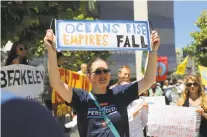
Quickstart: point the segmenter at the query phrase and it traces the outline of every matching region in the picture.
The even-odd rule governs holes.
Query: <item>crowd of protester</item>
[[[112,103],[111,97],[117,98],[121,103],[119,104],[116,102],[122,111],[117,114],[120,118],[111,117],[113,123],[119,123],[116,127],[120,136],[122,136],[130,134],[130,137],[146,137],[147,110],[149,104],[145,101],[143,97],[164,96],[165,98],[166,105],[174,105],[188,107],[197,107],[196,111],[202,116],[199,134],[202,137],[206,137],[207,135],[206,129],[207,125],[207,95],[205,91],[205,87],[202,85],[200,76],[194,75],[189,75],[182,79],[169,79],[159,82],[149,81],[145,80],[147,76],[153,75],[154,71],[149,70],[145,76],[145,78],[142,78],[141,83],[135,81],[131,81],[131,71],[129,66],[125,65],[121,66],[119,70],[117,70],[117,82],[109,86],[110,76],[110,71],[106,62],[99,58],[87,64],[85,63],[81,64],[79,74],[88,76],[92,83],[93,87],[94,96],[100,100],[104,100]],[[65,115],[55,118],[61,130],[57,132],[69,132],[73,128],[78,126],[78,129],[81,137],[86,136],[90,136],[89,133],[95,135],[105,136],[105,134],[98,133],[90,129],[91,124],[84,115],[78,119],[76,117],[86,113],[88,105],[92,105],[87,102],[85,105],[82,101],[88,96],[81,90],[73,89],[61,83],[59,77],[57,69],[64,62],[62,58],[64,54],[60,53],[56,53],[51,47],[51,44],[46,42],[52,37],[53,33],[49,30],[46,35],[45,40],[48,50],[49,65],[50,69],[49,75],[50,79],[50,84],[57,89],[58,93],[66,102],[66,104],[72,107],[72,112],[68,115],[72,115],[71,121],[67,122],[66,123]],[[5,65],[20,64],[28,65],[27,54],[27,46],[21,42],[15,42],[12,47]],[[52,87],[49,87],[46,95],[44,92],[44,102],[52,116],[53,114],[51,97]],[[154,32],[154,42],[159,41],[156,36],[158,33]],[[104,128],[104,121],[98,121]],[[124,94],[124,97],[120,96],[116,96],[116,94]],[[129,115],[127,117],[122,115],[122,121],[121,118],[122,113]],[[151,58],[155,56],[152,52]],[[57,59],[57,65],[56,67],[55,61]],[[153,60],[149,64],[153,65]],[[110,134],[117,134],[115,133],[107,133]],[[101,95],[103,91],[104,96]],[[128,130],[124,128],[129,128],[129,132]],[[153,69],[151,65],[150,69]],[[126,107],[120,107],[124,105]],[[154,50],[157,51],[158,48]],[[71,122],[73,126],[71,127]],[[107,89],[108,85],[109,89]]]

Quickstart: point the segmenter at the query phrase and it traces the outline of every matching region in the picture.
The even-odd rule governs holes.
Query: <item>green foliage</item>
[[[30,49],[30,53],[32,53],[30,57],[43,55],[42,54],[44,53],[44,49],[42,47],[43,42],[42,40],[45,34],[45,32],[49,27],[52,18],[61,19],[73,19],[73,17],[77,16],[80,14],[84,13],[85,8],[83,8],[85,3],[85,2],[64,1],[58,2],[60,1],[24,1],[20,2],[10,1],[2,1],[1,4],[2,18],[2,22],[1,39],[2,45],[0,46],[4,46],[9,39],[13,42],[20,40],[24,41]]]
[[[187,54],[194,57],[193,58],[195,61],[196,65],[201,64],[199,65],[207,66],[207,11],[203,11],[200,16],[196,22],[196,26],[201,30],[199,31],[197,31],[190,34],[193,38],[194,40],[190,45],[185,48],[184,47],[184,52],[185,52],[189,53]]]
[[[1,34],[1,41],[2,45],[0,46],[4,46],[7,42],[9,39],[13,42],[20,40],[24,41],[27,45],[29,47],[31,56],[29,57],[38,56],[36,57],[43,55],[45,50],[42,47],[43,42],[42,40],[45,34],[45,31],[50,27],[50,23],[52,19],[52,18],[61,19],[83,19],[85,18],[86,2],[82,1],[83,2],[71,1],[24,1],[20,2],[10,1],[2,1],[1,3],[2,19],[1,23],[2,27]],[[53,24],[53,30],[54,28],[54,22]],[[91,18],[86,18],[89,19],[93,19]]]
[[[183,79],[185,77],[185,73],[184,75],[176,74],[175,72],[170,75],[170,79],[178,79],[176,80],[180,79]]]
[[[34,57],[39,57],[46,53],[43,44],[43,39],[45,35],[45,31],[49,28],[52,18],[66,20],[64,19],[73,20],[93,20],[93,17],[87,17],[86,12],[86,7],[87,1],[23,1],[19,2],[11,1],[2,1],[1,4],[2,17],[1,18],[1,42],[3,47],[9,39],[13,42],[21,40],[28,46],[29,52],[29,57],[30,59]],[[63,53],[68,57],[66,64],[67,68],[77,70],[82,62],[88,62],[93,56],[97,56],[99,55],[105,59],[110,55],[108,51],[102,52],[94,52],[78,51],[72,52],[68,51]],[[54,31],[54,22],[52,28]]]
[[[64,51],[63,54],[65,57],[64,62],[65,60],[65,65],[64,63],[63,67],[74,71],[78,71],[80,69],[80,65],[83,63],[87,63],[94,57],[99,57],[103,59],[107,60],[110,54],[110,52],[108,51],[72,51],[74,52],[68,51]]]

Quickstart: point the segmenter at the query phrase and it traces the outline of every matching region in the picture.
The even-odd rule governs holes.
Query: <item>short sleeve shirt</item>
[[[96,99],[99,103],[101,107],[101,109],[105,111],[106,114],[113,124],[121,137],[129,137],[129,129],[128,120],[127,107],[133,100],[138,99],[138,82],[134,82],[134,83],[124,85],[116,86],[115,88],[111,89],[107,89],[107,90],[106,94],[93,94]],[[106,125],[103,117],[101,113],[88,93],[82,89],[73,88],[72,92],[73,92],[72,102],[70,103],[71,104],[65,103],[71,106],[77,113],[78,126],[80,137],[114,137],[114,136],[110,128]]]

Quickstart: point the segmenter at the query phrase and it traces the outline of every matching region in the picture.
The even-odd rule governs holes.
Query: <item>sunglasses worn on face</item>
[[[20,51],[27,50],[27,47],[23,47],[25,48],[19,48]]]
[[[97,75],[103,74],[101,73],[103,72],[105,74],[110,72],[110,69],[106,69],[100,70],[102,69],[98,69],[96,70],[93,72],[91,72]]]
[[[186,83],[187,88],[188,87],[191,87],[193,84],[194,87],[199,85],[197,84],[199,83]]]

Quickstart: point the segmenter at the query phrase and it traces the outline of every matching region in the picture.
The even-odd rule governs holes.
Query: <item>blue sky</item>
[[[175,32],[175,43],[176,47],[183,47],[187,45],[188,44],[190,44],[193,39],[190,35],[190,33],[195,31],[199,30],[195,25],[196,20],[197,20],[200,14],[203,10],[207,10],[207,1],[175,1],[174,4],[174,14]]]

